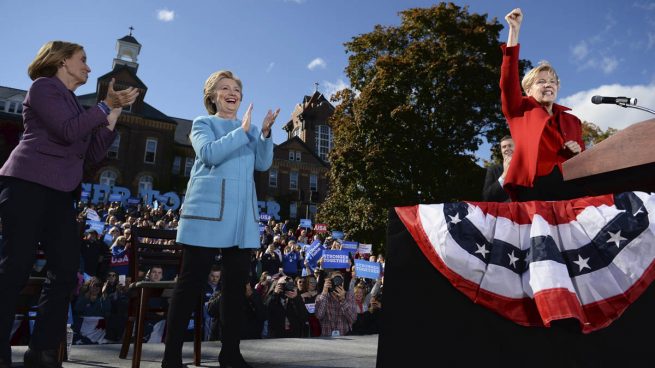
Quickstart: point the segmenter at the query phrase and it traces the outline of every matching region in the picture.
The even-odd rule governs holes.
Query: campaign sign
[[[380,276],[380,263],[356,259],[355,262],[355,271],[356,277],[360,277],[372,279],[378,279]]]
[[[317,267],[317,263],[323,253],[324,249],[320,241],[316,241],[310,245],[306,253],[305,257],[309,265],[312,270]]]
[[[109,195],[108,201],[111,202],[121,202],[123,198],[123,196],[119,193],[113,193]]]
[[[357,251],[359,243],[354,241],[343,241],[341,242],[342,250],[346,250],[351,254],[355,253]]]
[[[319,233],[323,233],[327,232],[327,224],[315,224],[314,227],[314,232]]]
[[[105,223],[101,221],[90,220],[86,220],[86,225],[88,225],[88,230],[94,230],[96,231],[98,235],[100,235],[104,232]]]
[[[338,239],[343,239],[344,237],[344,233],[342,231],[338,231],[334,230],[331,233],[333,238]]]
[[[259,234],[262,235],[264,233],[265,229],[265,225],[263,224],[259,224]]]
[[[312,227],[312,223],[311,219],[300,219],[300,227],[306,228],[310,228]]]
[[[372,248],[372,244],[366,244],[360,243],[358,247],[357,252],[361,254],[371,254]]]
[[[260,221],[266,223],[271,219],[271,215],[267,213],[260,213]]]
[[[139,205],[137,204],[141,203],[141,199],[132,197],[131,197],[127,199],[128,206],[129,205]]]
[[[323,269],[342,269],[350,267],[349,258],[349,252],[344,250],[324,250],[323,253]]]
[[[308,313],[313,314],[315,313],[315,303],[309,303],[305,304],[306,308],[308,312]]]

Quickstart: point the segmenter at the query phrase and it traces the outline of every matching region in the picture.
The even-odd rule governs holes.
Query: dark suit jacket
[[[117,133],[106,128],[108,124],[107,117],[99,107],[95,106],[85,110],[79,103],[75,95],[56,77],[43,77],[35,80],[29,90],[24,102],[23,116],[25,129],[22,139],[0,170],[0,176],[9,176],[40,184],[50,188],[66,192],[73,191],[82,180],[84,159],[88,159],[94,162],[102,160],[105,156],[107,148],[111,145]]]
[[[506,202],[509,200],[509,196],[507,192],[503,189],[497,179],[502,175],[503,169],[503,165],[495,165],[487,168],[486,173],[485,181],[483,189],[483,201],[490,202]]]

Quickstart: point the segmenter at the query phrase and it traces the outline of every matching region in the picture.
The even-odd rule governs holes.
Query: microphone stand
[[[654,110],[644,107],[637,105],[632,105],[625,103],[615,103],[619,106],[626,108],[633,108],[651,113],[651,114],[655,114],[655,110]]]

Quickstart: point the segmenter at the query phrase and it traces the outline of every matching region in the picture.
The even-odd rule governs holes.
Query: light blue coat
[[[191,140],[196,156],[182,207],[177,236],[177,241],[188,245],[218,248],[237,246],[241,248],[259,248],[259,214],[254,179],[254,170],[265,171],[271,167],[273,156],[273,138],[264,138],[259,129],[252,124],[247,134],[242,128],[240,120],[228,120],[213,116],[200,116],[194,120],[191,131]]]

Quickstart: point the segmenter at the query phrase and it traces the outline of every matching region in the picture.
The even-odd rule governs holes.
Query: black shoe
[[[247,363],[243,357],[240,352],[233,354],[227,355],[229,354],[223,354],[223,351],[220,352],[218,360],[221,368],[254,368]]]
[[[24,355],[24,368],[61,368],[61,364],[58,360],[58,350],[54,349],[50,350],[36,350],[28,348]]]

